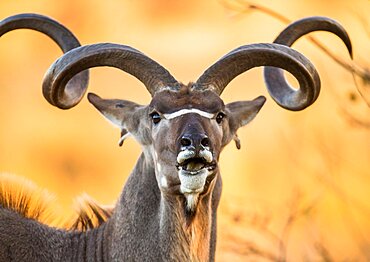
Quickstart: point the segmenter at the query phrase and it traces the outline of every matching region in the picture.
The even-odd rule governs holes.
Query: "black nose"
[[[181,138],[180,140],[180,144],[182,148],[192,147],[197,150],[202,149],[206,147],[209,147],[210,142],[208,136],[204,134],[184,134]]]

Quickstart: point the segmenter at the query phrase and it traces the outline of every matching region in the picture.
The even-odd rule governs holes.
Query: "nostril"
[[[190,139],[186,137],[182,137],[180,141],[181,145],[182,146],[187,147],[191,145],[192,144]]]
[[[201,145],[205,147],[208,147],[210,142],[208,137],[204,137],[201,141]]]

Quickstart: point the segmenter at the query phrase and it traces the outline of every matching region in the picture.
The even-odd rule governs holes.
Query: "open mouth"
[[[209,162],[208,159],[207,159],[203,157],[194,157],[183,160],[180,164],[179,162],[177,165],[178,170],[180,170],[185,171],[191,173],[196,173],[203,169],[207,169],[209,171],[215,169],[215,164],[213,161]]]
[[[204,191],[204,189],[207,183],[207,179],[213,174],[217,166],[216,161],[213,156],[211,151],[207,150],[202,150],[197,153],[192,150],[184,150],[180,151],[177,157],[177,164],[176,166],[179,172],[179,177],[181,185],[180,188],[181,192],[186,195],[196,195]]]

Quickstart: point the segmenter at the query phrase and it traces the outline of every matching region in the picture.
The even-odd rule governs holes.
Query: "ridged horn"
[[[211,89],[220,95],[224,89],[234,78],[252,68],[260,66],[271,66],[281,68],[288,71],[298,80],[300,88],[298,90],[291,88],[282,88],[276,85],[267,87],[274,100],[282,107],[292,110],[300,110],[311,104],[314,100],[315,94],[320,88],[320,82],[318,74],[315,68],[310,61],[297,51],[285,46],[277,44],[252,44],[239,47],[226,55],[206,70],[199,78],[195,84],[194,88],[205,89]]]
[[[44,78],[43,85],[43,89],[44,95],[50,99],[55,106],[65,109],[72,107],[80,101],[86,91],[86,88],[82,89],[72,87],[67,85],[72,77],[82,71],[92,67],[105,66],[115,67],[134,76],[144,84],[152,96],[157,92],[163,88],[170,88],[177,89],[180,85],[169,72],[156,62],[137,50],[128,46],[108,43],[101,43],[78,47],[66,53],[51,65]]]
[[[75,48],[80,46],[80,44],[76,37],[65,27],[56,21],[48,17],[42,15],[29,13],[20,14],[9,17],[0,21],[0,37],[6,33],[18,29],[30,29],[41,32],[48,36],[55,41],[62,50],[64,54],[65,53]],[[86,89],[88,84],[89,74],[87,70],[75,76],[69,84],[68,89],[73,89],[82,90]],[[45,97],[51,104],[55,105],[48,95],[44,93]]]
[[[296,40],[305,35],[311,32],[318,31],[327,31],[332,33],[336,35],[344,42],[352,59],[352,47],[350,39],[345,29],[336,21],[332,19],[325,17],[316,16],[302,19],[292,23],[287,28],[283,30],[275,40],[274,43],[283,45],[287,46],[291,46]],[[265,67],[264,74],[265,82],[272,95],[271,90],[287,90],[292,89],[288,83],[285,78],[282,70],[278,68],[270,67]],[[314,89],[314,94],[313,98],[312,103],[316,100],[319,94],[320,89]],[[283,107],[287,108],[287,104],[282,104]],[[306,104],[303,108],[304,108],[312,104]]]

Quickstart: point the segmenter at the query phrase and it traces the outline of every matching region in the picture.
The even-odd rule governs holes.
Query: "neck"
[[[107,228],[112,231],[110,242],[110,258],[121,260],[178,261],[213,261],[216,236],[216,212],[221,190],[221,183],[219,175],[213,182],[211,193],[201,197],[198,204],[197,210],[190,220],[185,211],[185,201],[183,195],[164,195],[159,188],[156,179],[153,161],[148,161],[142,153],[127,182],[115,209],[114,215],[107,223]]]
[[[200,200],[196,212],[190,220],[184,212],[185,207],[184,200],[180,197],[169,199],[162,197],[161,202],[159,231],[161,248],[164,252],[164,255],[171,261],[178,259],[180,261],[209,261],[210,255],[210,249],[212,225],[212,213],[210,197],[205,197]]]

